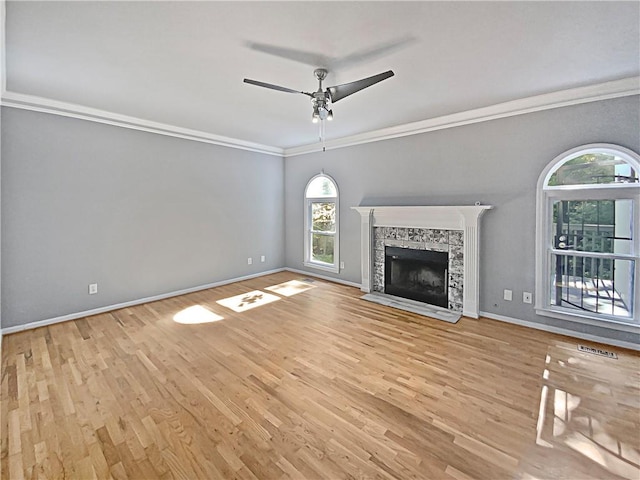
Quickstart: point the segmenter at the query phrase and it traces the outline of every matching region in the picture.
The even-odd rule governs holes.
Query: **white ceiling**
[[[334,104],[335,120],[326,126],[326,139],[334,139],[541,94],[640,75],[640,2],[156,2],[6,2],[6,7],[6,79],[8,92],[28,94],[252,142],[284,148],[315,143],[319,127],[311,123],[311,105],[307,96],[264,89],[242,83],[244,77],[311,92],[318,87],[312,71],[317,66],[331,69],[324,86],[346,83],[391,69],[397,75]],[[318,58],[312,65],[262,51],[278,48],[302,52],[304,59]]]

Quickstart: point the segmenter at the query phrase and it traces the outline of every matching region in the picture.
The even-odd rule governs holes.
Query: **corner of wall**
[[[6,0],[0,0],[0,96],[4,95],[6,88]],[[1,304],[1,277],[2,267],[1,258],[2,242],[1,219],[1,185],[0,188],[0,306]],[[2,134],[2,118],[1,107],[0,110],[0,186],[1,184],[2,160],[2,150],[1,148],[2,142],[1,138]],[[2,326],[2,312],[0,307],[0,362],[1,360]]]

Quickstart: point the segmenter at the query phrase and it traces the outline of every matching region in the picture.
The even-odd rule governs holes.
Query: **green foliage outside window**
[[[613,155],[601,153],[590,153],[581,155],[565,162],[552,174],[548,182],[548,186],[575,185],[604,184],[611,183],[638,183],[638,176],[636,172],[629,168],[627,172],[622,172],[616,171],[616,166],[628,165],[625,161]]]
[[[333,202],[312,202],[312,231],[335,232],[335,210],[336,204]]]
[[[334,237],[320,234],[312,234],[312,260],[332,264],[334,263]]]

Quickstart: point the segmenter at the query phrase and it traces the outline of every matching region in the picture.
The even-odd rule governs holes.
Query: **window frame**
[[[304,190],[304,258],[303,262],[304,266],[339,274],[340,269],[339,252],[339,215],[339,191],[337,182],[330,176],[323,172],[312,177],[307,183]],[[335,203],[335,233],[317,232],[312,229],[312,207],[313,203]],[[311,256],[312,251],[313,233],[318,233],[334,237],[334,262],[331,264],[324,262],[314,261]],[[307,193],[310,186],[315,180],[322,177],[329,180],[333,185],[336,195],[331,197],[308,197]]]
[[[588,144],[567,151],[559,155],[545,167],[538,179],[536,195],[536,234],[535,311],[539,315],[566,320],[582,324],[595,325],[616,330],[635,332],[640,331],[640,221],[637,216],[640,211],[640,183],[621,184],[600,184],[547,186],[549,180],[554,172],[568,160],[589,153],[603,153],[617,156],[625,160],[636,172],[640,174],[640,156],[631,150],[612,144]],[[632,254],[610,255],[634,260],[633,281],[633,316],[627,320],[620,317],[600,313],[579,311],[551,304],[551,277],[552,255],[557,252],[552,243],[553,238],[551,220],[553,216],[553,202],[559,200],[622,200],[627,199],[632,200],[632,211],[634,216]],[[561,254],[566,254],[567,250],[562,250]]]

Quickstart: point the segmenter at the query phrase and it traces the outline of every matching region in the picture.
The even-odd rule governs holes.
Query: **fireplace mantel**
[[[475,318],[479,317],[479,233],[480,219],[486,210],[494,207],[486,205],[473,205],[469,206],[363,206],[351,207],[361,215],[361,267],[362,277],[361,290],[365,292],[371,292],[372,276],[372,237],[373,227],[387,226],[392,227],[411,227],[447,230],[462,230],[464,234],[464,272],[463,295],[463,315]]]

